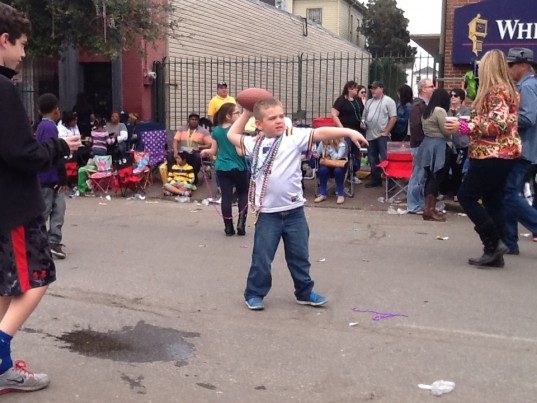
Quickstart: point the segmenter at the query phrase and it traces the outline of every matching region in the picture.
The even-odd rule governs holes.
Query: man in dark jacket
[[[35,374],[28,370],[24,361],[20,360],[13,363],[11,356],[11,340],[37,306],[50,283],[55,280],[55,266],[50,252],[46,228],[43,217],[44,205],[37,174],[55,164],[80,145],[80,137],[73,137],[63,140],[53,138],[43,143],[38,143],[33,135],[29,120],[17,90],[11,79],[16,74],[14,70],[25,55],[24,49],[32,26],[24,15],[4,3],[0,3],[0,227],[0,394],[11,392],[29,392],[48,387],[49,379],[46,374]]]

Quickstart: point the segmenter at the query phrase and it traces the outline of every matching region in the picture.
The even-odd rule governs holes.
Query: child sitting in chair
[[[186,162],[186,152],[183,151],[178,153],[177,157],[175,159],[176,163],[171,168],[168,172],[168,176],[167,183],[164,184],[163,190],[165,195],[173,194],[183,196],[191,196],[192,191],[196,190],[196,186],[193,184],[195,176],[193,167]]]

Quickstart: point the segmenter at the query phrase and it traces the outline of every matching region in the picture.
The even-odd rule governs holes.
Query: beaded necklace
[[[350,103],[354,112],[355,117],[358,122],[362,121],[361,120],[361,117],[362,111],[358,103],[357,102],[356,98],[351,99],[347,97],[347,99]],[[356,110],[359,109],[360,111]]]
[[[259,155],[261,144],[265,136],[260,134],[254,146],[252,154],[252,159],[250,171],[250,184],[248,198],[249,203],[255,215],[255,219],[257,220],[263,204],[268,184],[268,180],[271,173],[274,160],[284,135],[283,134],[274,140],[266,157],[260,167],[258,167]],[[256,188],[257,186],[256,179],[263,175],[258,207],[256,205],[255,200]]]
[[[190,129],[189,127],[188,132],[187,147],[191,149],[192,147],[192,137],[193,135],[196,131],[196,129]]]

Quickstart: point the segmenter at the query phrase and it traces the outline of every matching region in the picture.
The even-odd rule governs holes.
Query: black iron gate
[[[170,130],[174,130],[179,126],[185,124],[189,113],[196,112],[202,116],[206,115],[208,102],[215,95],[217,81],[227,81],[230,95],[236,95],[240,90],[250,87],[262,87],[272,92],[284,105],[286,115],[296,120],[302,120],[309,124],[314,117],[330,115],[332,103],[340,94],[345,83],[350,79],[366,85],[374,79],[383,79],[386,85],[385,92],[397,100],[396,90],[402,84],[407,83],[412,86],[420,79],[427,77],[433,79],[438,71],[438,64],[431,56],[373,58],[369,56],[345,54],[335,55],[308,55],[300,54],[295,56],[270,57],[259,56],[228,58],[187,57],[166,59],[154,66],[158,78],[154,92],[155,119],[164,122]]]

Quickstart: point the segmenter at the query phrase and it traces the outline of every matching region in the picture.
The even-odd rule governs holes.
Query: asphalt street
[[[53,381],[48,389],[30,394],[9,394],[1,397],[3,402],[398,402],[529,402],[537,402],[537,339],[536,246],[529,237],[520,239],[521,256],[507,256],[505,269],[480,270],[468,265],[467,258],[480,255],[480,244],[468,218],[449,211],[447,223],[424,222],[419,216],[386,214],[387,204],[371,210],[348,202],[341,208],[320,208],[308,202],[306,212],[310,227],[310,254],[315,290],[331,299],[321,309],[295,304],[292,285],[280,245],[273,267],[273,286],[263,312],[248,311],[242,297],[253,244],[253,220],[249,217],[246,237],[225,237],[216,207],[152,198],[136,200],[83,197],[69,200],[64,235],[67,259],[57,262],[58,279],[13,342],[14,358],[27,360],[32,371],[46,371]],[[455,382],[455,390],[439,398],[416,386],[443,379]],[[390,313],[374,321],[375,314],[352,309]]]

